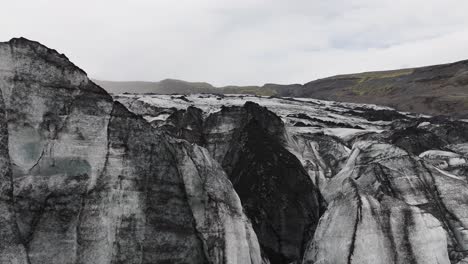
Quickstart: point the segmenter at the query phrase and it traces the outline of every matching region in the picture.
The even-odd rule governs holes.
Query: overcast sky
[[[428,65],[468,59],[468,0],[462,0],[225,0],[42,0],[12,0],[2,2],[0,13],[0,42],[21,36],[38,41],[65,54],[93,78],[108,80],[134,80],[155,81],[167,78],[174,78],[192,81],[206,81],[216,85],[236,84],[241,85],[271,83],[302,83],[319,78],[337,74]]]

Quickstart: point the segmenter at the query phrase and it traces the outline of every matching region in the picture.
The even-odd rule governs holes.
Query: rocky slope
[[[249,94],[269,96],[312,98],[346,102],[369,103],[389,106],[401,111],[408,111],[434,115],[447,115],[453,117],[468,119],[468,60],[455,63],[389,71],[369,72],[354,74],[340,75],[312,81],[303,85],[297,84],[286,85],[268,84],[261,86],[229,86],[216,88],[209,84],[205,83],[188,82],[176,80],[166,80],[159,82],[120,82],[96,81],[110,93],[146,93],[167,94],[180,93],[185,94],[200,93]]]
[[[371,103],[390,106],[402,111],[409,111],[437,115],[447,115],[460,118],[468,118],[468,61],[462,61],[454,63],[410,69],[343,75],[322,79],[307,83],[298,91],[294,91],[294,94],[304,97],[312,97],[320,99],[334,100],[363,103]]]

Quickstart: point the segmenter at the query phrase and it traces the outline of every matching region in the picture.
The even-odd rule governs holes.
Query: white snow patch
[[[343,139],[348,139],[348,138],[368,133],[372,132],[379,133],[383,132],[383,130],[368,130],[349,128],[328,128],[324,129],[324,134],[336,136]]]
[[[460,155],[456,153],[447,151],[435,150],[429,150],[420,154],[419,157],[422,158],[426,157],[431,158],[435,158],[440,157],[438,158],[451,157],[459,157]]]
[[[421,127],[427,126],[431,124],[430,122],[423,122],[419,124],[418,127],[418,128]]]
[[[450,160],[449,158],[448,164],[451,166],[459,166],[467,163],[466,159],[462,158],[451,158]]]
[[[440,169],[436,167],[434,167],[435,169],[444,175],[449,177],[455,179],[462,181],[463,180],[458,177],[445,171]]]
[[[148,122],[152,122],[157,120],[164,121],[171,115],[169,114],[161,114],[157,116],[144,116],[144,117]]]

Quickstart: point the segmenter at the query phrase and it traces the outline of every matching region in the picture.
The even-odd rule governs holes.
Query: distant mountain
[[[122,82],[94,80],[93,81],[97,84],[106,89],[108,92],[116,94],[117,93],[155,93],[160,94],[183,93],[209,93],[214,92],[215,88],[210,84],[202,82],[188,82],[180,80],[170,79],[166,79],[159,82],[128,81]]]
[[[92,80],[110,93],[114,94],[125,93],[140,93],[169,94],[182,94],[205,93],[236,94],[251,94],[269,96],[291,93],[303,86],[300,84],[285,85],[275,84],[266,84],[262,86],[231,86],[217,87],[205,82],[189,82],[181,80],[171,79],[167,79],[157,82],[127,81],[122,82],[112,81]]]
[[[339,75],[313,81],[303,85],[297,84],[288,85],[266,84],[262,86],[237,86],[215,87],[210,84],[202,82],[191,82],[169,79],[158,82],[116,82],[95,80],[95,82],[111,93],[150,93],[163,94],[180,93],[189,94],[193,93],[250,94],[267,96],[300,97],[305,97],[329,100],[349,102],[379,104],[393,107],[401,111],[408,111],[436,115],[448,115],[459,118],[468,118],[468,60],[453,63],[416,68],[402,69],[398,70],[360,73],[355,74]]]

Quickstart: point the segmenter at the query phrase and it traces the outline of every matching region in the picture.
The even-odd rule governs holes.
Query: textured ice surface
[[[269,109],[280,117],[284,122],[288,130],[294,133],[313,133],[321,131],[327,134],[345,138],[353,135],[362,134],[369,132],[381,132],[391,123],[387,121],[370,121],[363,117],[352,113],[351,110],[359,113],[366,109],[377,110],[393,110],[392,108],[373,105],[346,103],[312,99],[308,98],[277,98],[248,95],[221,95],[202,94],[180,95],[151,95],[129,94],[114,95],[114,98],[130,108],[133,101],[137,100],[159,108],[168,108],[185,109],[189,106],[194,106],[202,110],[205,116],[220,111],[222,107],[237,106],[242,106],[248,101],[254,102]],[[147,115],[145,117],[148,121],[161,120],[168,117],[168,115],[151,116]],[[411,116],[408,112],[402,114]]]

